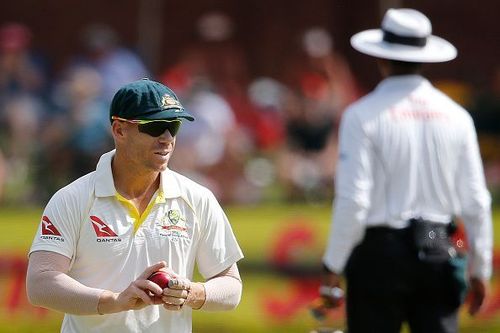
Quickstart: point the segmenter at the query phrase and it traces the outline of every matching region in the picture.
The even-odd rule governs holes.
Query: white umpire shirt
[[[420,217],[437,222],[446,223],[454,216],[462,217],[465,225],[469,244],[472,276],[490,279],[492,272],[492,243],[491,198],[486,186],[476,133],[472,119],[466,111],[434,87],[423,77],[416,75],[386,77],[372,92],[349,107],[344,114],[340,125],[339,142],[339,158],[336,177],[333,219],[327,248],[322,261],[331,271],[341,273],[353,248],[363,239],[365,227],[374,226],[388,226],[397,229],[407,227],[409,218]]]

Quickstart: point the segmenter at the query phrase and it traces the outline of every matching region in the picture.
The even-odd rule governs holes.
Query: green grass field
[[[226,210],[246,257],[240,264],[244,287],[242,302],[236,310],[223,313],[195,312],[194,317],[194,333],[241,333],[280,332],[295,333],[308,332],[317,325],[308,313],[307,302],[300,302],[300,291],[294,289],[296,283],[292,276],[281,274],[272,269],[273,258],[283,257],[283,246],[289,246],[285,256],[300,269],[310,269],[318,266],[328,233],[331,210],[329,205],[266,205],[254,207],[227,207]],[[12,298],[16,279],[8,264],[0,264],[0,289],[4,295],[0,304],[0,332],[58,332],[62,315],[54,312],[41,313],[26,302],[23,288],[16,303]],[[0,225],[3,231],[0,235],[0,257],[11,258],[25,258],[40,219],[41,208],[1,208],[0,213]],[[461,318],[461,332],[475,332],[500,333],[500,309],[490,310],[488,315],[470,318],[463,312]],[[500,212],[497,208],[495,212],[495,243],[500,248]],[[269,308],[269,300],[273,300],[277,304],[284,308],[285,314],[277,314]],[[340,312],[334,316],[333,325],[341,328],[343,320]],[[499,296],[500,287],[495,279],[493,290]]]

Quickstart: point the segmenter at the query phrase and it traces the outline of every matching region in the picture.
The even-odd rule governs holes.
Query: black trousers
[[[411,233],[409,229],[399,230],[381,227],[367,228],[364,240],[354,249],[347,263],[346,270],[347,293],[346,298],[348,333],[399,333],[403,322],[408,322],[412,333],[451,333],[458,332],[458,312],[459,304],[453,300],[457,297],[450,287],[447,263],[425,263],[420,261],[413,246]]]

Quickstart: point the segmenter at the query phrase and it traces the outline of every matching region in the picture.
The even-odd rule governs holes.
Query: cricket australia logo
[[[166,94],[162,97],[161,103],[162,107],[167,108],[175,108],[179,109],[174,111],[176,112],[181,112],[182,110],[182,108],[178,100],[176,100],[173,96]]]
[[[162,219],[161,228],[161,235],[176,239],[181,238],[188,238],[188,230],[186,226],[186,220],[179,209],[170,209],[167,213]]]
[[[169,210],[167,214],[167,216],[171,224],[176,225],[178,224],[180,219],[181,219],[181,215],[179,210]]]

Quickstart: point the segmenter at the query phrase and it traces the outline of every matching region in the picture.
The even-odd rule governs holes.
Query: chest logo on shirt
[[[160,235],[168,236],[172,239],[184,238],[188,238],[188,236],[186,224],[186,220],[184,216],[182,216],[181,211],[176,209],[170,209],[167,213],[162,219],[160,224],[161,230]]]
[[[97,242],[120,242],[122,241],[114,231],[104,222],[99,218],[96,216],[90,216],[91,222],[97,237]]]
[[[167,214],[167,216],[171,224],[176,225],[178,224],[182,217],[181,218],[181,214],[179,210],[169,210]]]
[[[64,239],[59,231],[49,218],[47,216],[43,216],[42,219],[41,224],[42,222],[41,229],[41,237],[42,239],[51,240],[55,240],[59,241],[64,242]]]

